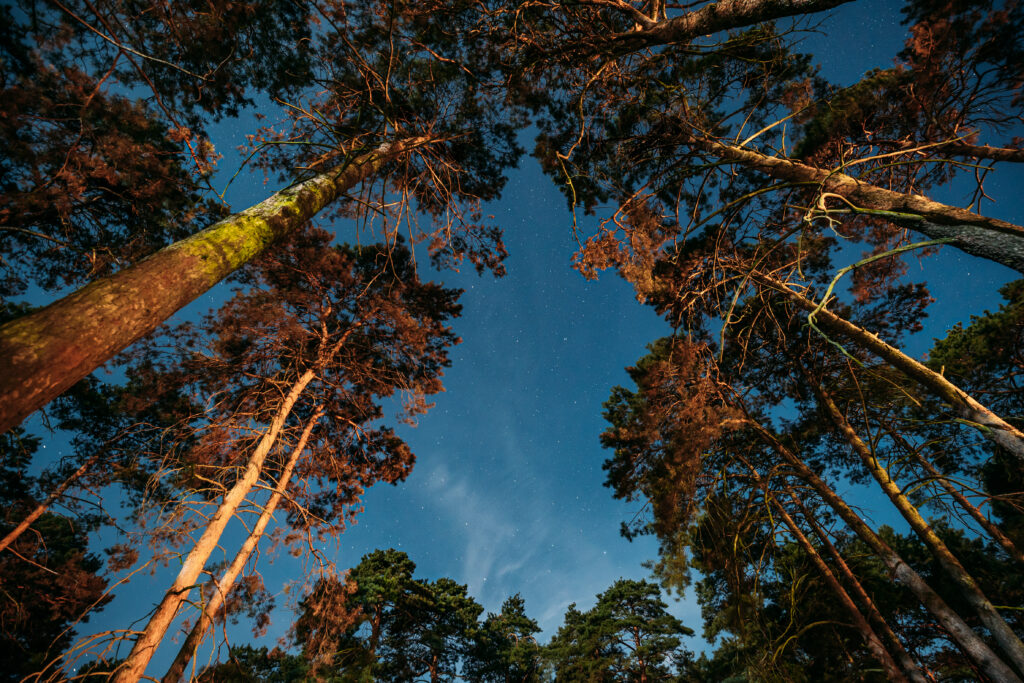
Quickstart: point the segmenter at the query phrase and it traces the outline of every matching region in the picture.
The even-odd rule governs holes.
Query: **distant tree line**
[[[681,646],[681,638],[694,633],[668,612],[656,583],[620,579],[598,596],[594,608],[583,612],[570,604],[562,626],[547,645],[538,641],[539,625],[525,613],[525,602],[517,593],[504,601],[500,612],[482,616],[483,609],[462,585],[446,577],[431,581],[414,578],[415,565],[404,553],[391,549],[371,553],[342,578],[322,579],[299,605],[299,615],[291,630],[299,654],[246,646],[233,648],[224,662],[201,671],[199,681],[474,681],[504,683],[515,681],[644,681],[677,680],[676,673],[692,664],[692,655]]]

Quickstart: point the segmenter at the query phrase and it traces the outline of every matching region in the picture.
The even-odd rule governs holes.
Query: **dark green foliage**
[[[322,579],[301,605],[302,612],[295,625],[295,637],[316,674],[348,681],[378,680],[413,681],[428,677],[432,680],[454,680],[460,661],[471,648],[481,608],[466,592],[466,588],[445,577],[433,582],[412,578],[416,566],[404,553],[390,549],[369,554],[349,573],[344,582]]]
[[[27,17],[43,45],[102,74],[107,73],[125,86],[139,88],[143,97],[153,100],[167,116],[180,117],[189,128],[200,129],[208,117],[236,116],[241,108],[254,102],[255,91],[283,98],[310,82],[311,55],[308,46],[315,14],[309,6],[282,0],[249,0],[242,2],[189,0],[156,5],[142,0],[68,0],[57,6],[37,0],[19,0],[16,4],[19,17]],[[128,46],[133,52],[119,54],[118,44]]]
[[[300,108],[289,109],[289,123],[265,128],[250,139],[266,153],[260,163],[288,179],[317,172],[399,138],[419,138],[418,146],[389,166],[384,187],[411,202],[404,211],[429,215],[432,225],[414,227],[424,237],[432,261],[439,266],[457,266],[466,258],[478,271],[491,270],[500,275],[505,254],[500,228],[483,221],[479,202],[499,197],[507,169],[515,165],[522,152],[515,137],[525,121],[518,107],[506,97],[500,85],[500,49],[486,39],[486,5],[467,1],[383,2],[376,0],[360,3],[326,2],[320,8],[321,29],[312,44],[317,93]],[[342,213],[366,216],[364,203],[339,208]],[[390,218],[400,222],[406,215],[400,210]],[[398,224],[388,224],[389,236]]]
[[[929,354],[928,366],[946,376],[987,404],[1010,418],[1024,414],[1024,280],[1017,280],[1002,287],[999,292],[1006,301],[995,311],[972,317],[967,327],[959,323],[949,330],[944,338],[937,340]]]
[[[153,107],[110,90],[110,83],[102,82],[103,71],[92,73],[68,55],[62,39],[41,37],[48,14],[40,7],[31,20],[7,6],[0,8],[0,24],[4,25],[4,37],[0,45],[0,298],[20,295],[33,285],[52,290],[82,283],[120,268],[204,226],[223,211],[201,197],[180,142],[168,137],[169,122]]]
[[[559,681],[644,681],[669,680],[675,664],[686,661],[688,654],[681,647],[681,637],[694,633],[668,612],[657,585],[649,582],[620,579],[598,597],[596,607],[583,613],[569,605],[564,624],[548,646],[547,656]]]
[[[824,146],[838,139],[852,138],[857,139],[863,135],[864,127],[876,125],[876,116],[889,106],[894,98],[900,97],[899,89],[907,84],[911,79],[909,72],[896,69],[875,69],[865,74],[861,80],[849,87],[838,90],[824,101],[813,105],[808,116],[806,112],[801,118],[807,120],[803,125],[803,137],[793,150],[792,156],[802,159],[809,159]],[[811,106],[810,102],[794,101],[793,106]]]
[[[471,680],[483,683],[529,683],[542,680],[543,669],[542,648],[534,635],[540,632],[537,622],[525,615],[525,601],[517,594],[505,600],[499,614],[490,613],[476,630],[474,640],[463,663],[464,674]]]
[[[255,648],[248,646],[232,647],[227,661],[204,669],[197,679],[204,683],[294,683],[311,680],[308,676],[308,668],[305,660],[299,656],[287,654],[277,649],[268,651],[267,647]]]

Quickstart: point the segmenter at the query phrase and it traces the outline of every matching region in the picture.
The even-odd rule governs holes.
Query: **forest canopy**
[[[870,11],[870,3],[847,0],[587,0],[363,0],[152,2],[141,0],[13,0],[0,7],[0,643],[9,681],[99,680],[606,681],[1024,680],[1024,206],[1012,187],[1024,160],[1024,5],[1014,0],[907,0],[890,27],[900,46],[848,82],[838,78],[827,42],[872,40],[830,17]],[[528,265],[553,244],[571,277],[589,282],[612,272],[663,330],[605,391],[603,422],[571,467],[605,478],[584,497],[622,511],[621,535],[654,550],[631,560],[634,572],[527,615],[524,584],[486,611],[453,560],[424,577],[404,550],[373,550],[356,563],[339,549],[383,482],[404,494],[419,458],[453,463],[440,440],[425,449],[410,428],[428,420],[458,357],[463,325],[480,300],[459,269],[497,283],[507,315],[524,294],[508,284],[517,265],[539,279],[562,277]],[[495,202],[529,205],[541,184],[562,196],[539,238],[519,239]],[[434,493],[464,513],[480,495],[442,479]],[[543,515],[544,501],[506,497],[474,508]],[[582,298],[568,321],[612,346],[618,331],[592,327]],[[130,581],[163,582],[142,604],[125,605]],[[702,631],[681,618],[671,595],[699,605]],[[494,463],[502,428],[498,415],[481,461]],[[957,291],[984,287],[982,308],[970,308]],[[266,570],[274,558],[292,568],[287,584]],[[500,539],[478,534],[476,553],[491,553]],[[412,515],[404,523],[417,535],[428,524]]]

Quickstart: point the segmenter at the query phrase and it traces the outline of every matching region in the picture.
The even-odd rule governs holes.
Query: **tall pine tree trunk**
[[[949,403],[955,412],[968,423],[978,426],[983,435],[1024,461],[1024,433],[1004,420],[944,377],[866,330],[823,308],[819,309],[816,303],[791,289],[779,280],[758,272],[751,272],[750,279],[786,296],[799,306],[814,313],[815,324],[825,331],[850,338],[862,348],[880,357],[897,369],[929,390],[938,398]]]
[[[316,375],[315,370],[308,370],[298,378],[282,401],[273,421],[249,459],[241,477],[224,497],[223,501],[208,523],[202,535],[186,558],[176,578],[135,642],[129,655],[114,674],[114,683],[135,683],[143,676],[149,662],[174,619],[179,609],[196,583],[207,561],[215,549],[224,530],[256,483],[262,470],[264,462],[299,397]]]
[[[690,137],[689,142],[695,147],[715,157],[762,173],[773,179],[821,187],[821,191],[843,198],[863,213],[881,216],[900,226],[919,232],[933,239],[949,239],[951,245],[967,253],[999,263],[1024,274],[1024,228],[1009,222],[983,216],[961,208],[936,202],[920,195],[900,193],[867,183],[838,171],[818,168],[793,160],[766,155],[753,149],[723,143],[707,138]]]
[[[68,488],[92,466],[99,458],[99,452],[88,459],[73,473],[66,479],[41,503],[3,538],[0,542],[0,553],[14,542],[40,517],[65,493]]]
[[[213,624],[217,614],[263,535],[265,530],[288,486],[295,467],[305,448],[310,435],[322,412],[316,412],[309,420],[281,473],[275,489],[265,504],[255,525],[232,562],[217,582],[211,581],[210,596],[197,620],[168,670],[162,679],[162,683],[176,683],[181,679],[186,667],[201,643],[206,633]]]
[[[309,220],[336,199],[381,168],[387,160],[426,141],[420,137],[381,146],[323,174],[279,192],[259,204],[227,218],[190,237],[166,247],[133,266],[93,282],[53,304],[0,326],[0,433],[7,431],[175,313],[275,242]]]
[[[756,420],[749,418],[742,421],[757,433],[759,437],[782,457],[794,470],[796,475],[809,484],[849,527],[869,546],[888,568],[894,578],[905,584],[956,642],[967,656],[984,672],[996,681],[1020,683],[1020,679],[1013,669],[998,657],[988,646],[938,594],[880,537],[864,522],[856,512],[801,459],[786,447]]]
[[[787,510],[768,489],[764,481],[755,468],[743,460],[750,471],[757,485],[761,487],[766,497],[825,582],[849,614],[866,647],[871,654],[883,667],[889,680],[908,683],[908,680],[849,594],[843,587],[827,564]]]
[[[1024,645],[986,597],[974,579],[902,491],[883,466],[856,432],[830,396],[819,383],[808,377],[808,381],[825,413],[862,461],[883,491],[935,558],[946,573],[960,589],[961,593],[990,632],[1003,651],[1020,671],[1024,672]]]
[[[811,527],[819,541],[826,550],[843,577],[867,612],[869,618],[889,641],[902,668],[908,678],[915,683],[928,683],[929,679],[915,661],[888,623],[862,585],[859,579],[853,572],[843,556],[831,541],[828,536],[790,486],[786,491],[796,507],[800,510],[806,521]]]
[[[891,431],[888,433],[908,451],[914,459],[928,474],[932,481],[936,481],[959,506],[966,512],[988,533],[990,537],[1004,549],[1008,555],[1020,563],[1024,565],[1024,554],[1009,537],[985,516],[980,509],[976,506],[955,486],[923,455],[903,438],[898,432]]]

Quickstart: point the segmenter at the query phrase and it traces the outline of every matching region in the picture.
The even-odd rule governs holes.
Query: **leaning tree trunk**
[[[302,454],[313,428],[323,413],[318,410],[309,420],[280,475],[275,489],[265,504],[256,523],[229,567],[225,571],[219,581],[211,583],[211,594],[201,613],[167,672],[162,679],[162,683],[176,683],[181,679],[186,667],[201,643],[206,633],[212,625],[217,614],[263,535],[265,530],[290,482],[294,468]]]
[[[719,0],[692,11],[672,18],[659,21],[659,16],[645,17],[637,13],[629,13],[642,26],[641,30],[615,34],[609,38],[618,52],[675,43],[686,43],[705,35],[758,24],[782,18],[805,15],[828,10],[853,0]]]
[[[420,137],[387,144],[313,178],[279,192],[259,204],[223,220],[190,237],[169,246],[126,269],[93,282],[53,304],[0,326],[0,433],[7,431],[182,308],[282,237],[306,222],[344,193],[380,169],[387,160],[426,141]]]
[[[928,474],[931,480],[936,481],[959,506],[972,517],[1011,558],[1024,565],[1024,552],[995,524],[983,514],[981,510],[975,505],[934,466],[929,460],[897,433],[889,432]]]
[[[996,262],[1019,272],[1024,272],[1024,228],[1008,222],[983,216],[961,208],[936,202],[922,196],[897,192],[867,183],[840,172],[818,168],[793,160],[766,155],[753,149],[727,144],[710,139],[691,136],[688,141],[693,146],[724,161],[731,162],[762,173],[773,179],[816,186],[823,192],[841,197],[864,213],[882,216],[903,227],[914,230],[935,239],[948,239],[949,243],[967,253]]]
[[[761,439],[774,450],[794,469],[795,474],[809,484],[849,527],[859,537],[869,546],[888,568],[893,577],[905,585],[956,642],[967,656],[995,681],[1020,683],[1020,679],[1010,666],[1000,659],[976,633],[967,625],[902,557],[867,525],[853,509],[800,458],[790,450],[755,419],[747,418],[741,421],[756,432]]]
[[[915,683],[928,683],[929,679],[915,661],[879,610],[875,602],[863,587],[859,578],[855,575],[843,556],[831,541],[828,535],[793,490],[791,486],[787,486],[787,492],[790,498],[809,524],[822,545],[826,549],[845,580],[867,611],[869,618],[887,639],[895,651],[895,655],[907,677]]]
[[[135,683],[143,676],[150,660],[174,619],[180,607],[197,581],[207,561],[215,549],[224,530],[258,480],[265,460],[299,397],[316,375],[312,368],[301,375],[284,398],[269,428],[260,441],[249,460],[241,477],[224,497],[223,501],[208,523],[202,535],[186,558],[178,575],[135,642],[129,655],[114,674],[114,683]]]
[[[851,446],[883,491],[935,558],[946,573],[959,588],[966,601],[972,607],[1003,651],[1020,671],[1024,671],[1024,645],[988,599],[962,564],[914,506],[853,428],[830,396],[818,382],[808,379],[820,405],[834,425]]]
[[[1020,459],[1024,461],[1024,432],[1010,424],[940,374],[887,343],[874,334],[848,321],[789,288],[785,283],[758,272],[751,272],[750,279],[785,295],[798,305],[814,314],[814,322],[820,329],[850,338],[863,348],[882,358],[894,367],[932,392],[936,397],[949,403],[955,412],[969,424],[977,426],[985,436]]]
[[[883,667],[889,680],[907,682],[908,680],[889,651],[867,621],[849,594],[843,587],[820,555],[782,505],[772,498],[776,509],[820,574],[852,618],[854,625],[861,635],[869,652]]]
[[[750,471],[756,484],[761,487],[767,500],[769,501],[825,582],[849,614],[855,627],[863,639],[866,647],[871,654],[883,667],[889,680],[905,683],[910,683],[890,653],[848,593],[839,582],[835,575],[788,511],[768,489],[766,484],[756,469],[747,462],[742,460]]]
[[[54,502],[61,498],[68,488],[92,466],[99,458],[99,452],[89,458],[72,474],[67,478],[41,503],[3,538],[0,542],[0,553],[15,541],[40,517],[47,512]]]

